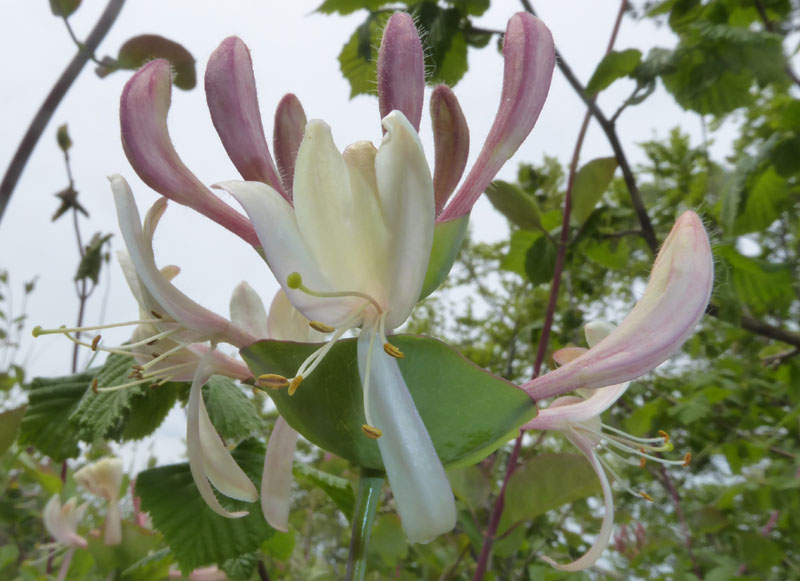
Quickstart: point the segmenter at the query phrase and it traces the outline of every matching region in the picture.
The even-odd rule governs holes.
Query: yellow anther
[[[162,319],[163,317],[161,314],[154,310],[151,310],[151,314],[156,318],[158,319]]]
[[[298,289],[303,285],[302,277],[299,272],[294,272],[289,274],[287,278],[287,286],[292,289]]]
[[[392,344],[387,342],[388,343],[384,343],[383,348],[386,353],[394,358],[403,359],[405,356],[397,347]]]
[[[659,430],[658,433],[661,438],[663,438],[665,444],[669,442],[670,441],[670,437],[668,433],[662,430]]]
[[[146,343],[147,346],[151,346],[156,344],[158,343],[158,339],[155,339]]]
[[[640,492],[638,493],[642,496],[641,497],[650,502],[654,502],[654,500],[650,495],[645,492]]]
[[[303,380],[303,375],[299,375],[294,377],[289,384],[288,393],[291,397],[296,392]]]
[[[309,326],[313,329],[321,333],[331,333],[335,331],[335,328],[319,321],[310,321]]]
[[[683,465],[684,467],[689,465],[691,461],[692,457],[692,456],[691,452],[687,452],[683,460]]]
[[[642,457],[641,456],[639,466],[640,464],[640,468],[645,468],[646,464],[646,458]]]
[[[282,375],[274,374],[263,374],[258,377],[257,381],[260,386],[272,389],[280,389],[290,385],[288,379]]]
[[[41,326],[35,326],[32,331],[32,334],[34,338],[38,337],[41,334],[42,330]]]
[[[98,336],[95,336],[91,344],[91,347],[92,351],[97,351],[97,348],[99,343],[101,339],[101,335],[96,335]]]
[[[98,393],[98,380],[96,377],[92,379],[91,386],[92,391],[96,394]]]
[[[371,439],[376,440],[382,436],[382,430],[376,427],[366,424],[362,424],[361,428],[364,434]]]

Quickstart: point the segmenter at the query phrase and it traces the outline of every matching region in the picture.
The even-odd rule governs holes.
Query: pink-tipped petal
[[[298,434],[283,418],[279,416],[268,442],[261,484],[261,503],[263,514],[268,524],[279,531],[287,532],[292,478],[292,466]]]
[[[419,131],[424,97],[424,63],[422,45],[411,15],[403,12],[396,12],[390,18],[386,26],[382,40],[377,63],[377,74],[379,105],[381,119],[385,118],[392,110],[399,110],[404,114],[416,131]]]
[[[588,350],[580,347],[566,347],[561,349],[560,349],[553,353],[553,358],[556,363],[561,366],[580,356]]]
[[[514,154],[533,128],[548,94],[555,61],[555,50],[553,40],[549,30],[539,19],[527,13],[516,13],[508,22],[503,49],[505,61],[503,86],[500,103],[493,125],[476,162],[460,189],[449,205],[439,216],[438,221],[452,220],[469,212],[474,204],[506,161]]]
[[[434,174],[433,178],[437,216],[441,212],[450,196],[460,181],[466,166],[469,150],[469,130],[461,108],[455,95],[447,85],[439,85],[432,92],[430,102],[430,109],[434,140]]]
[[[709,241],[700,219],[694,212],[688,211],[679,217],[656,258],[647,287],[641,299],[618,327],[584,354],[552,372],[528,382],[522,387],[536,400],[568,392],[580,388],[597,388],[632,380],[652,370],[678,350],[693,331],[696,324],[704,314],[713,287],[713,261]]]
[[[140,177],[148,186],[168,198],[190,207],[220,224],[253,245],[257,247],[258,241],[252,226],[245,217],[226,204],[205,187],[185,165],[176,152],[169,136],[167,125],[167,116],[171,99],[171,73],[169,61],[158,59],[150,62],[137,71],[124,87],[120,103],[120,114],[122,145],[129,162]]]
[[[266,183],[285,196],[280,178],[271,157],[265,137],[260,113],[252,64],[248,47],[238,37],[229,37],[222,42],[209,58],[205,76],[205,88],[208,105],[214,126],[230,158],[244,179]]]
[[[599,534],[592,546],[583,556],[572,562],[565,564],[559,564],[549,557],[545,556],[539,557],[545,562],[557,569],[563,571],[574,572],[586,569],[594,565],[600,557],[609,543],[613,529],[614,511],[612,491],[605,471],[594,452],[592,441],[575,434],[568,437],[573,444],[580,449],[592,466],[599,478],[602,490],[605,512]]]
[[[303,138],[307,120],[304,110],[298,98],[293,94],[287,94],[281,100],[277,106],[273,131],[273,145],[276,159],[285,190],[291,200],[293,193],[293,184],[296,156]]]
[[[590,396],[586,399],[570,396],[559,398],[552,402],[547,408],[541,409],[535,418],[524,425],[521,429],[552,430],[568,431],[570,425],[586,421],[599,416],[619,399],[625,392],[629,386],[629,382],[596,389],[592,391]]]

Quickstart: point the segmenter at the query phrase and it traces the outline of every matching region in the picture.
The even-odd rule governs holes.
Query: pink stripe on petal
[[[307,119],[301,103],[295,95],[290,93],[284,96],[279,103],[276,110],[273,134],[273,145],[276,159],[285,190],[290,198],[292,198],[295,163],[298,151],[303,138]]]
[[[419,36],[411,16],[403,12],[396,12],[390,18],[386,26],[382,40],[377,63],[377,74],[379,105],[381,119],[385,118],[392,110],[399,110],[404,114],[417,132],[419,129],[423,105],[425,85],[423,51]]]
[[[167,126],[167,116],[171,99],[171,73],[169,61],[158,59],[147,64],[134,74],[124,87],[120,103],[120,114],[122,145],[129,162],[142,180],[150,187],[164,196],[189,207],[208,217],[239,236],[252,245],[257,246],[258,240],[252,226],[245,217],[226,204],[205,187],[185,165],[176,152],[170,138]]]
[[[271,157],[265,137],[258,102],[255,80],[249,50],[242,40],[236,37],[229,37],[222,42],[209,58],[205,76],[205,88],[207,101],[213,123],[230,158],[244,179],[266,183],[285,196],[280,178]]]
[[[564,393],[579,388],[597,388],[632,380],[652,370],[677,351],[692,333],[696,324],[704,314],[713,286],[713,260],[707,235],[697,214],[688,210],[679,217],[656,258],[647,287],[641,299],[618,327],[584,354],[551,372],[536,378],[522,386],[535,400]]]
[[[555,50],[553,40],[549,30],[539,19],[527,13],[517,13],[509,20],[505,37],[503,50],[505,59],[503,87],[499,107],[492,127],[476,162],[462,186],[450,204],[439,216],[438,221],[452,220],[468,213],[476,201],[507,160],[514,154],[533,128],[548,94],[555,61]]]
[[[461,179],[466,165],[469,151],[469,130],[461,108],[455,95],[447,85],[439,85],[432,92],[430,102],[430,109],[434,139],[434,156],[435,160],[433,180],[437,215],[442,210]]]

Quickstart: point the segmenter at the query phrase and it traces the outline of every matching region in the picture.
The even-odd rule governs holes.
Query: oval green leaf
[[[406,356],[398,364],[442,463],[449,466],[475,463],[517,434],[518,428],[536,415],[536,406],[524,391],[472,363],[446,344],[427,337],[398,335],[391,340]],[[289,396],[286,389],[267,391],[288,423],[313,443],[361,467],[382,470],[383,466],[377,444],[362,433],[361,427],[366,421],[363,410],[362,388],[357,366],[355,339],[337,341],[313,374],[306,378],[293,396]],[[268,340],[256,343],[242,350],[241,354],[255,375],[271,373],[292,377],[301,364],[319,345]]]
[[[456,219],[443,222],[436,223],[434,230],[434,240],[423,286],[419,300],[426,298],[443,283],[449,273],[461,247],[466,234],[469,214]]]

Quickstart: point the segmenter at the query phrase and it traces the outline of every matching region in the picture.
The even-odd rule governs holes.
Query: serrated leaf
[[[155,468],[141,472],[136,480],[136,494],[141,497],[143,510],[149,513],[156,529],[162,533],[165,541],[170,547],[182,570],[186,572],[203,565],[223,562],[257,550],[263,541],[274,532],[265,522],[258,503],[247,503],[221,498],[223,504],[249,511],[248,516],[237,519],[227,519],[213,512],[205,503],[197,491],[188,464],[184,463]],[[259,488],[265,448],[255,440],[249,440],[239,445],[232,453],[237,462]]]
[[[590,96],[600,92],[609,86],[615,81],[631,74],[641,62],[642,58],[642,53],[636,49],[628,49],[621,51],[613,51],[607,54],[600,62],[586,86],[585,94]]]
[[[136,70],[148,61],[159,58],[167,59],[172,65],[173,76],[172,80],[174,85],[180,89],[189,90],[196,86],[196,79],[195,60],[191,53],[179,43],[158,35],[146,34],[133,37],[124,43],[120,48],[116,59],[105,59],[101,65],[97,67],[96,72],[101,78],[117,70],[123,69]]]
[[[51,11],[53,15],[67,17],[74,13],[80,6],[82,0],[50,0]]]
[[[397,362],[443,465],[469,464],[478,461],[516,434],[518,427],[536,414],[535,406],[524,391],[476,366],[446,344],[427,337],[393,335],[392,341],[406,356]],[[291,396],[284,390],[268,390],[278,409],[290,425],[313,443],[364,468],[383,469],[377,442],[364,436],[361,427],[365,422],[361,383],[357,367],[355,338],[337,341],[312,375],[303,380],[302,387]],[[320,345],[274,341],[261,341],[244,349],[240,352],[256,376],[270,372],[292,378],[300,364]]]
[[[461,79],[468,69],[467,54],[467,41],[461,29],[461,14],[457,8],[443,9],[431,2],[424,2],[417,6],[415,13],[415,21],[422,31],[421,35],[425,49],[425,68],[429,73],[426,80],[432,84],[443,83],[452,87]]]
[[[499,530],[505,530],[515,522],[531,520],[548,511],[601,492],[600,481],[584,455],[559,453],[561,454],[540,454],[528,460],[512,474],[507,486],[505,500],[505,509]]]
[[[367,18],[356,30],[341,50],[338,58],[341,72],[350,84],[351,89],[350,94],[351,99],[360,94],[376,94],[377,88],[377,52],[371,48],[379,45],[383,28],[389,16],[385,14],[378,16],[370,14]]]
[[[490,185],[485,193],[492,205],[513,224],[523,229],[532,230],[541,228],[541,212],[535,198],[524,191],[518,186],[501,180],[495,180]]]
[[[203,394],[207,410],[212,424],[223,439],[240,440],[254,434],[263,432],[264,424],[253,404],[233,380],[222,376],[213,376],[203,388]]]
[[[715,248],[715,254],[726,262],[731,269],[730,277],[735,291],[740,301],[752,307],[755,311],[760,312],[776,309],[780,310],[787,308],[795,298],[792,286],[794,279],[789,268],[785,265],[775,264],[741,255],[732,246],[721,245]]]
[[[23,405],[14,409],[3,411],[0,415],[0,457],[2,457],[15,441],[21,425],[27,406]]]
[[[125,419],[121,434],[122,440],[138,440],[150,435],[162,424],[181,394],[188,391],[189,383],[168,382],[155,388],[147,388],[134,395],[130,402],[130,408]]]
[[[358,10],[363,9],[372,11],[376,10],[386,3],[386,0],[326,0],[319,6],[316,11],[321,13],[328,14],[337,13],[343,15],[350,14]]]
[[[615,157],[599,158],[589,161],[576,172],[572,193],[572,207],[570,220],[573,225],[579,226],[586,221],[609,186],[618,165]]]
[[[79,439],[77,430],[71,425],[69,418],[75,410],[95,375],[93,370],[76,375],[54,378],[36,378],[32,381],[28,397],[28,407],[23,418],[19,443],[32,445],[57,462],[79,455],[78,443]]]
[[[469,213],[457,219],[436,223],[434,227],[434,238],[425,278],[419,300],[424,299],[438,288],[444,282],[452,267],[457,257],[467,232]]]
[[[350,481],[345,479],[314,468],[306,464],[297,462],[293,466],[292,470],[295,477],[323,490],[342,512],[349,522],[353,517],[355,502],[355,495]]]
[[[557,253],[557,248],[554,242],[543,236],[536,239],[526,252],[525,257],[525,274],[532,284],[537,285],[551,282],[555,271],[555,265]]]
[[[268,539],[262,544],[261,549],[264,553],[280,561],[287,561],[291,556],[294,550],[296,533],[291,529],[287,532],[277,531]]]
[[[764,231],[780,216],[784,203],[789,196],[789,186],[786,180],[779,176],[774,168],[770,167],[756,178],[748,193],[744,210],[737,218],[735,231],[740,234],[752,232]]]

